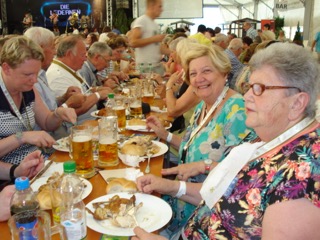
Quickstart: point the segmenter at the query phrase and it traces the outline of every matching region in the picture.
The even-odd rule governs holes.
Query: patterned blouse
[[[11,111],[10,105],[5,96],[1,88],[0,89],[0,139],[3,139],[7,137],[15,134],[20,131],[22,132],[29,131],[23,124],[12,110]],[[35,125],[34,109],[35,97],[33,90],[22,93],[26,106],[22,103],[19,110],[27,126],[28,124],[28,120],[32,129],[33,129]],[[31,152],[37,150],[37,146],[26,144],[21,145],[21,146],[7,154],[1,157],[1,161],[14,164],[19,164],[26,155]]]
[[[267,207],[275,203],[286,201],[293,199],[305,198],[320,208],[320,190],[319,186],[320,182],[320,130],[319,125],[317,129],[299,137],[284,146],[278,151],[248,164],[238,174],[232,191],[228,191],[229,195],[224,195],[214,207],[210,210],[202,201],[188,221],[183,231],[186,239],[261,239],[262,229],[262,220]]]
[[[197,133],[188,149],[186,157],[186,163],[202,161],[205,159],[211,159],[214,161],[219,162],[224,158],[230,147],[236,146],[241,143],[246,136],[251,132],[250,136],[253,139],[257,136],[252,130],[246,127],[245,122],[246,118],[243,97],[239,94],[235,94],[228,99],[223,106],[218,114],[204,127]],[[195,206],[178,199],[167,196],[163,197],[172,207],[174,215],[170,228],[174,231],[185,224],[188,218],[194,210]],[[202,100],[196,107],[193,118],[191,120],[180,146],[179,154],[181,156],[183,148],[190,137],[191,133],[198,125],[198,120],[201,114],[204,102]],[[190,178],[189,181],[194,182],[203,182],[207,175],[201,174],[197,176]],[[245,139],[249,141],[251,139]]]

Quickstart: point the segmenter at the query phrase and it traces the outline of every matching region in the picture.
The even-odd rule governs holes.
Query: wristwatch
[[[208,175],[210,171],[211,165],[213,161],[210,159],[206,159],[205,161],[204,159],[205,167],[205,174]]]
[[[17,132],[16,132],[15,136],[19,143],[19,144],[23,144],[22,143],[23,132],[19,131]]]

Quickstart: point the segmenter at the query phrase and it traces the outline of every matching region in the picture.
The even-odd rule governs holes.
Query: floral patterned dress
[[[210,210],[202,201],[188,221],[182,232],[184,239],[261,239],[262,229],[262,222],[265,210],[270,205],[292,199],[306,198],[320,209],[320,190],[319,186],[320,182],[320,129],[318,124],[317,129],[299,137],[284,146],[278,151],[248,164],[238,174],[232,191],[227,191],[230,195],[224,195],[214,207]]]
[[[239,94],[235,94],[227,100],[216,117],[212,118],[208,124],[200,130],[188,148],[186,159],[186,163],[201,161],[205,159],[211,159],[214,161],[218,162],[224,159],[230,147],[236,146],[242,142],[245,137],[247,141],[251,140],[246,138],[250,132],[250,136],[254,139],[256,135],[252,130],[246,127],[245,122],[246,119],[243,96]],[[174,212],[172,221],[169,227],[173,232],[177,229],[182,227],[186,222],[189,216],[193,213],[195,206],[175,198],[167,196],[163,197],[171,206]],[[189,139],[192,131],[198,126],[198,120],[201,114],[204,102],[202,100],[196,107],[194,113],[181,144],[179,153],[181,158],[181,153],[183,148]],[[203,174],[198,175],[198,176],[190,178],[189,181],[194,182],[203,182],[207,176]]]

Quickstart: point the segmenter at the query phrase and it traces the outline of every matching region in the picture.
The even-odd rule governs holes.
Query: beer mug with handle
[[[103,117],[99,122],[99,154],[98,165],[103,167],[108,166],[115,166],[119,164],[118,153],[117,138],[117,134],[118,128],[117,117],[111,116],[107,116],[109,117]]]
[[[82,125],[78,125],[71,128],[70,145],[70,155],[72,159],[76,162],[76,174],[82,177],[87,178],[93,177],[95,173],[94,169],[93,148],[93,139],[92,134],[93,128],[90,126]]]

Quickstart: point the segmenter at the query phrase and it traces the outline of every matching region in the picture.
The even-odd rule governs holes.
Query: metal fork
[[[152,153],[149,149],[147,152],[148,161],[147,164],[145,171],[145,173],[150,173],[150,159],[152,155]]]

